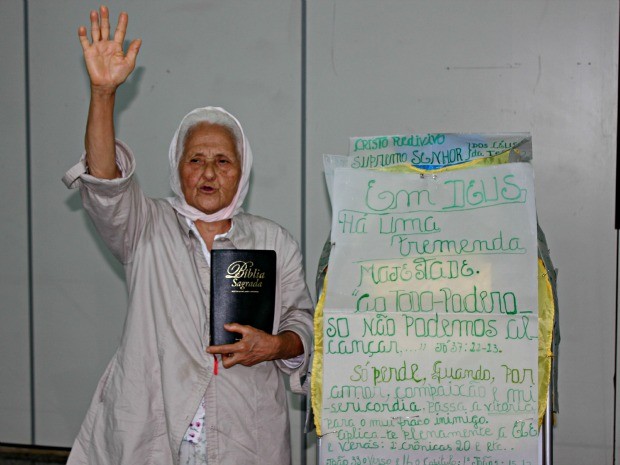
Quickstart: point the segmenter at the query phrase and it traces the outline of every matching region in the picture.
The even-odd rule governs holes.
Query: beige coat
[[[130,149],[117,142],[117,161],[126,168],[126,177],[113,180],[99,180],[87,174],[82,162],[66,173],[64,180],[68,186],[80,188],[84,205],[101,236],[113,253],[125,266],[130,305],[120,346],[100,381],[70,456],[68,464],[111,465],[177,465],[179,446],[202,397],[206,396],[206,426],[209,465],[277,465],[290,463],[289,431],[286,396],[282,372],[290,374],[292,388],[300,390],[312,344],[312,303],[306,286],[299,247],[287,231],[269,220],[243,213],[234,216],[230,239],[214,243],[214,248],[272,249],[276,251],[278,268],[274,333],[290,330],[298,334],[304,345],[305,361],[297,370],[290,370],[281,362],[264,362],[251,368],[238,366],[214,374],[213,357],[205,352],[208,339],[209,268],[196,238],[184,218],[176,213],[167,201],[145,198],[133,176],[134,164]]]

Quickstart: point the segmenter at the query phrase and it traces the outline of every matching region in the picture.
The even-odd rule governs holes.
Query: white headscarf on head
[[[169,150],[170,174],[170,181],[171,187],[176,196],[167,199],[175,210],[193,221],[201,220],[207,222],[219,221],[229,219],[242,210],[242,204],[248,191],[250,174],[252,163],[252,152],[248,141],[238,120],[224,109],[219,107],[206,107],[195,109],[186,115],[181,122],[171,142]],[[241,168],[241,175],[237,191],[230,205],[212,214],[207,214],[187,204],[181,186],[179,171],[179,163],[183,153],[185,138],[189,129],[203,122],[221,125],[231,130],[234,136],[237,150],[237,154],[240,158]]]

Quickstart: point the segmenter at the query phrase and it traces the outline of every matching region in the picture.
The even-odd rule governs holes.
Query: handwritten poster
[[[534,465],[537,461],[537,263],[536,222],[532,167],[527,162],[507,164],[424,176],[345,168],[334,169],[332,244],[323,321],[323,375],[321,425],[321,462],[328,465],[356,464],[429,465]]]

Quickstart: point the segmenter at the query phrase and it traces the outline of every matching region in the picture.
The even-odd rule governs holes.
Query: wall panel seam
[[[307,66],[307,29],[306,0],[301,0],[301,19],[300,68],[300,131],[301,178],[301,248],[304,268],[306,268],[307,240],[307,201],[306,139],[306,96],[307,84],[306,80]],[[300,465],[307,465],[307,438],[305,430],[307,407],[305,396],[302,400],[302,407],[300,410],[302,430],[301,431],[301,438]]]
[[[30,107],[30,86],[29,25],[29,7],[28,0],[23,0],[24,44],[24,72],[25,126],[26,189],[27,221],[27,262],[28,296],[29,348],[30,414],[31,444],[36,445],[36,422],[34,380],[35,379],[34,364],[34,316],[33,297],[34,293],[33,286],[33,217],[32,194],[31,157],[31,130]]]

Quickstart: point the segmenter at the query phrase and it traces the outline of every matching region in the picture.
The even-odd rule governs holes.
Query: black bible
[[[242,337],[237,333],[229,332],[224,329],[224,324],[233,322],[254,327],[272,335],[274,317],[276,277],[276,252],[272,250],[214,249],[211,252],[210,332],[210,345],[232,344]]]

